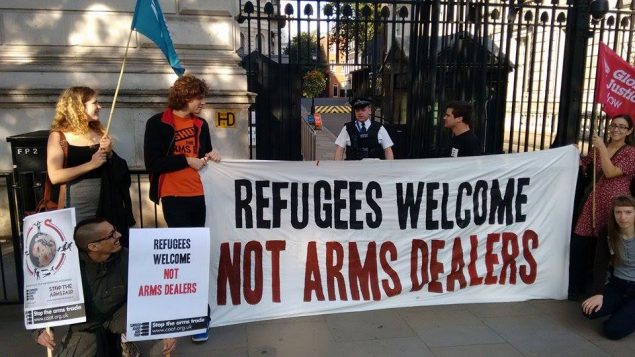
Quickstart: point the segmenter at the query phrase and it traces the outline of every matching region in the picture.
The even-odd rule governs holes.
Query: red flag
[[[606,45],[600,42],[596,76],[596,82],[595,101],[603,105],[604,113],[610,116],[621,114],[635,115],[635,67],[631,66],[628,62],[624,60]]]

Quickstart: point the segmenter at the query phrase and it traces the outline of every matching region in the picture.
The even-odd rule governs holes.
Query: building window
[[[244,53],[245,51],[245,35],[242,33],[240,33],[240,46],[238,50],[239,53]]]
[[[276,53],[276,40],[275,33],[271,32],[270,35],[270,48],[272,53]]]

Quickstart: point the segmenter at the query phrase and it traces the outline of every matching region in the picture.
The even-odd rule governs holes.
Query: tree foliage
[[[289,56],[289,62],[300,65],[303,74],[310,70],[318,68],[325,72],[328,70],[326,55],[323,48],[320,47],[315,33],[301,32],[299,36],[293,37],[288,47],[283,50],[284,54]]]
[[[314,98],[318,96],[323,92],[326,87],[326,83],[327,81],[326,77],[322,71],[315,69],[309,71],[304,75],[303,80],[303,94],[305,97]]]
[[[337,19],[339,13],[339,24],[330,28],[329,41],[329,46],[339,45],[339,50],[345,53],[354,53],[356,45],[358,49],[358,53],[362,53],[373,39],[375,35],[375,1],[342,1],[337,3],[333,2],[328,3],[324,8],[331,7],[328,11],[333,15],[329,18]],[[377,7],[378,11],[384,6],[378,3]]]

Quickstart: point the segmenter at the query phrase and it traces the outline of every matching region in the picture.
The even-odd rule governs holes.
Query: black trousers
[[[606,337],[610,339],[616,340],[624,337],[635,331],[635,282],[621,279],[612,276],[605,288],[603,295],[603,302],[602,306],[598,311],[585,316],[591,319],[610,315],[610,318],[604,322],[603,330]]]
[[[574,296],[586,293],[586,286],[592,281],[593,275],[593,266],[595,255],[597,237],[578,236],[572,233],[570,248],[569,281],[568,291],[570,296]]]
[[[162,210],[167,224],[169,228],[190,227],[205,227],[206,208],[204,196],[184,197],[169,196],[161,198]],[[208,304],[208,312],[207,323],[209,327],[210,313],[210,308]]]
[[[184,197],[169,196],[161,198],[161,204],[165,220],[169,228],[186,227],[203,227],[205,224],[206,209],[204,196]]]

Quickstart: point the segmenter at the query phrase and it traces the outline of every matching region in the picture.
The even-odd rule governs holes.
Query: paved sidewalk
[[[550,300],[536,300],[527,302],[488,304],[472,304],[406,308],[326,315],[258,322],[215,328],[211,330],[210,340],[206,344],[195,345],[185,338],[178,339],[178,351],[171,356],[278,356],[283,357],[340,356],[344,357],[391,356],[577,356],[635,356],[635,334],[619,341],[610,341],[600,335],[601,321],[591,321],[584,318],[579,311],[579,303]],[[23,326],[21,305],[0,306],[0,356],[44,356],[44,351],[31,341]]]
[[[316,149],[315,156],[315,160],[318,161],[333,160],[335,152],[335,143],[336,135],[329,130],[325,124],[327,121],[326,119],[321,130],[315,130]],[[305,118],[309,113],[302,107],[302,114]]]
[[[198,345],[191,343],[187,337],[179,339],[177,351],[171,356],[201,356],[298,357],[326,356],[330,357],[413,356],[635,356],[635,334],[620,341],[610,341],[601,336],[601,320],[591,321],[584,318],[579,309],[579,303],[550,300],[536,300],[527,302],[488,304],[472,304],[403,308],[316,316],[258,322],[213,328],[208,342]],[[45,356],[45,351],[34,343],[23,326],[22,305],[0,306],[0,356]],[[320,160],[333,159],[335,135],[326,128],[319,133],[317,154]],[[141,347],[148,351],[147,344]]]

